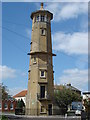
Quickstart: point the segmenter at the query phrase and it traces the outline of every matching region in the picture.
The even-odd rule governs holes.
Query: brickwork
[[[15,112],[15,110],[17,102],[16,100],[3,100],[1,104],[0,102],[1,106],[0,111],[5,112]]]

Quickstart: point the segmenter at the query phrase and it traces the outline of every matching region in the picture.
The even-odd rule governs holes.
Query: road
[[[42,117],[38,116],[40,117],[35,116],[37,117],[33,116],[35,117],[31,116],[24,116],[10,115],[6,115],[8,118],[8,120],[81,120],[81,118],[79,117],[74,116],[72,117],[67,117],[67,118],[59,116],[54,116]]]

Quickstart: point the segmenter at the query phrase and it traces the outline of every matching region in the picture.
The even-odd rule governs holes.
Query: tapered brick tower
[[[52,13],[48,11],[43,9],[43,3],[41,3],[41,7],[40,10],[36,11],[31,14],[32,24],[32,30],[31,45],[31,49],[29,54],[27,55],[30,55],[30,60],[28,78],[28,89],[26,101],[26,114],[29,115],[52,115],[53,111],[53,101],[54,85],[53,80],[54,82],[53,73],[53,67],[52,56],[55,56],[55,54],[52,54],[52,48],[51,31],[51,20],[53,19],[53,15]]]

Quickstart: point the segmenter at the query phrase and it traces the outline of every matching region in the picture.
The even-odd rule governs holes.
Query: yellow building
[[[48,11],[43,9],[43,3],[41,3],[41,7],[40,10],[36,11],[31,14],[32,24],[32,30],[31,45],[31,49],[29,54],[27,55],[30,55],[30,59],[28,79],[28,88],[26,100],[26,114],[29,115],[52,115],[53,113],[53,100],[54,88],[53,67],[52,56],[55,56],[55,54],[52,54],[52,48],[51,31],[51,20],[53,19],[53,15],[52,13]]]

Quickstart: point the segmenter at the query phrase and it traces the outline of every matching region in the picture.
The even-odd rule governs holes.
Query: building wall
[[[90,94],[83,94],[83,100],[88,99],[90,99]]]
[[[1,106],[0,111],[5,112],[15,112],[16,104],[17,106],[17,101],[15,100],[3,100],[1,104],[0,102]],[[12,103],[13,107],[12,108],[10,107]],[[7,106],[8,107],[5,107],[5,103]]]

